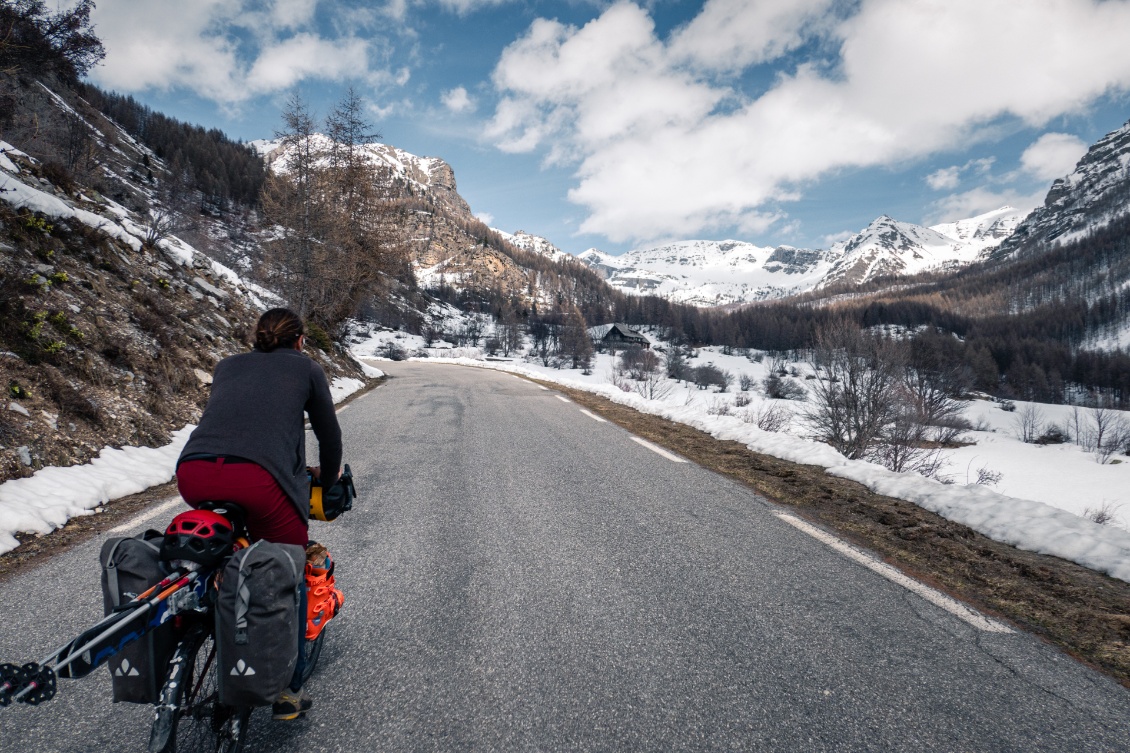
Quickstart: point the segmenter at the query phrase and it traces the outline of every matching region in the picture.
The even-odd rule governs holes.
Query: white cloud
[[[456,88],[442,93],[441,100],[446,108],[454,113],[473,112],[476,108],[476,104],[464,87],[456,87]]]
[[[925,179],[930,188],[937,190],[952,190],[959,185],[963,174],[971,172],[980,176],[988,175],[996,161],[995,157],[973,159],[963,165],[942,168],[929,175]]]
[[[1065,176],[1073,171],[1077,163],[1088,150],[1088,145],[1076,136],[1062,133],[1048,133],[1043,135],[1023,152],[1021,159],[1021,168],[1039,180],[1048,181]]]
[[[711,0],[705,4],[701,13],[672,38],[669,51],[675,60],[689,62],[697,66],[722,70],[739,70],[753,64],[775,59],[795,48],[803,41],[805,29],[819,20],[832,4],[834,0],[762,0],[756,3],[745,0]]]
[[[234,104],[258,95],[279,91],[307,78],[341,79],[347,76],[365,76],[369,71],[367,43],[355,37],[325,38],[311,28],[320,0],[275,0],[265,3],[248,0],[100,0],[92,16],[107,53],[104,63],[91,73],[99,84],[122,91],[184,87],[218,103]]]
[[[272,18],[276,25],[282,28],[296,28],[309,23],[313,18],[319,0],[275,0],[274,4],[270,11]]]
[[[926,177],[926,181],[930,188],[937,190],[951,190],[959,185],[960,179],[961,168],[957,166],[951,166],[951,167],[939,169]]]
[[[502,5],[515,0],[435,0],[438,5],[447,10],[452,11],[461,15],[465,15],[484,8]]]
[[[483,223],[489,227],[493,225],[495,218],[493,215],[487,212],[477,212],[474,216]]]
[[[729,225],[760,227],[780,217],[775,204],[795,198],[805,185],[839,168],[891,165],[996,137],[995,124],[1006,118],[1039,128],[1058,115],[1077,112],[1102,95],[1130,87],[1130,49],[1123,30],[1130,27],[1130,1],[1044,0],[1031,3],[988,3],[978,0],[859,0],[850,18],[814,25],[812,16],[826,7],[820,1],[749,3],[712,0],[694,20],[665,40],[659,38],[647,10],[620,1],[580,29],[540,18],[502,53],[492,77],[501,99],[485,134],[506,151],[543,151],[547,160],[575,164],[577,182],[568,196],[588,211],[580,231],[607,235],[612,241],[642,240]],[[819,36],[806,50],[832,51],[832,57],[807,60],[779,76],[769,90],[752,99],[733,89],[737,83],[727,59],[747,67],[783,54],[814,34]],[[1050,144],[1032,154],[1033,169],[1044,169],[1053,151]]]
[[[367,68],[367,45],[363,40],[355,39],[339,40],[328,40],[309,34],[300,34],[263,49],[247,76],[247,83],[255,92],[270,92],[289,88],[299,81],[309,77],[333,80],[340,80]]]

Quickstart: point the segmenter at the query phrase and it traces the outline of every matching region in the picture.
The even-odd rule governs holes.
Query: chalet
[[[614,323],[587,328],[589,335],[595,345],[613,349],[622,349],[626,347],[639,347],[650,350],[651,341],[648,337],[622,324]]]

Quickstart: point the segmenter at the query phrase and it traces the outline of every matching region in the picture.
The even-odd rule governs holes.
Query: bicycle
[[[175,561],[170,574],[38,662],[21,665],[0,664],[0,709],[18,701],[33,706],[49,701],[57,694],[57,678],[83,678],[144,636],[173,620],[177,638],[159,694],[148,747],[150,753],[188,753],[193,750],[212,753],[239,753],[246,738],[252,706],[229,706],[220,702],[214,612],[218,577],[233,554],[248,543],[241,509],[230,503],[216,502],[201,506],[230,520],[237,544],[219,561],[206,568],[195,562]],[[350,467],[346,464],[342,478],[343,499],[336,501],[333,511],[323,512],[320,490],[318,494],[319,520],[331,520],[351,508],[355,494]],[[325,639],[324,625],[315,638],[303,641],[303,683],[313,674]]]

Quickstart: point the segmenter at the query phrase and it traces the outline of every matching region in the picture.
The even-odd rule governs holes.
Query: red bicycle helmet
[[[197,563],[203,568],[213,568],[232,552],[235,541],[235,533],[232,523],[224,516],[209,510],[198,510],[194,509],[177,514],[166,530],[160,553],[161,558],[165,561],[185,560]]]

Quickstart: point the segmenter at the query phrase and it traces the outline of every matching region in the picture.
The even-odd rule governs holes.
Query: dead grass
[[[904,501],[876,494],[857,483],[827,475],[821,467],[796,464],[753,452],[737,442],[719,440],[693,428],[632,410],[594,395],[553,385],[547,385],[566,394],[575,402],[634,433],[743,484],[774,501],[872,551],[911,576],[992,615],[1000,617],[1066,650],[1069,654],[1105,672],[1130,688],[1130,584],[1054,557],[1023,551],[987,538],[965,527]]]

